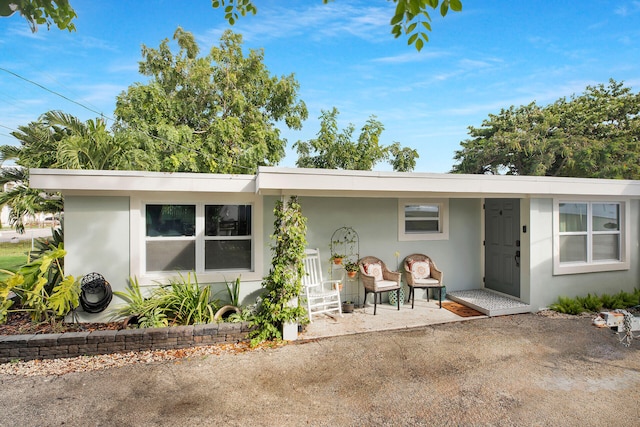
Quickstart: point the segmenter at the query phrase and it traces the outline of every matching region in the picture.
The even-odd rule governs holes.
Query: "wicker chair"
[[[403,262],[405,273],[405,279],[409,288],[409,299],[412,303],[412,309],[414,308],[415,296],[415,288],[419,288],[426,289],[431,288],[438,289],[439,293],[438,295],[440,304],[439,304],[442,309],[442,290],[444,289],[443,280],[443,273],[437,267],[431,258],[423,254],[413,254],[406,257]],[[422,270],[422,272],[412,271],[412,266],[416,271],[416,267],[427,267],[423,264],[415,264],[417,263],[428,263],[428,268]],[[427,293],[427,300],[429,301],[428,291]]]
[[[374,293],[374,316],[376,313],[378,296],[381,299],[382,292],[396,291],[398,311],[400,308],[401,273],[389,271],[385,264],[377,257],[369,256],[359,259],[358,263],[361,275],[360,275],[365,291],[365,302],[367,297],[368,293]],[[374,264],[379,264],[379,268]],[[377,270],[380,274],[375,274]]]

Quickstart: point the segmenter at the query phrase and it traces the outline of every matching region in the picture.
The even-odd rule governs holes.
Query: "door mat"
[[[484,314],[476,310],[461,304],[457,302],[442,302],[442,307],[452,312],[457,315],[462,317],[483,316]]]

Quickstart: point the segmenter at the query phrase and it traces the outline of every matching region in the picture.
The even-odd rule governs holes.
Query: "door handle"
[[[517,250],[514,259],[515,257],[516,266],[519,267],[520,267],[520,257],[521,255],[520,250]]]

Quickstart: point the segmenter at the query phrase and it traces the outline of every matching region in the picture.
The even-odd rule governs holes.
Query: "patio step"
[[[496,316],[527,313],[532,312],[531,306],[515,298],[506,296],[486,289],[477,289],[475,290],[468,290],[447,292],[447,298],[465,305],[474,309],[488,316]]]

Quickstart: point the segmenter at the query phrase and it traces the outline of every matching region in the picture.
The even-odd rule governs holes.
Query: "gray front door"
[[[500,292],[520,298],[520,199],[485,199],[485,287]]]

